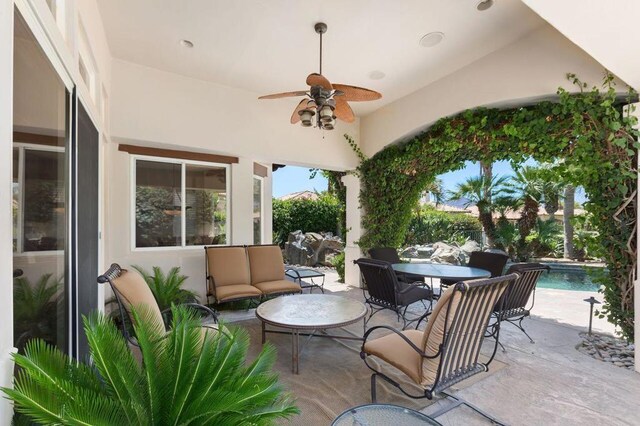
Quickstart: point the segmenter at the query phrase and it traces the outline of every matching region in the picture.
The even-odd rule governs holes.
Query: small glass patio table
[[[386,425],[403,426],[426,425],[442,425],[432,418],[420,412],[400,406],[388,404],[368,404],[356,407],[347,410],[341,414],[333,421],[332,426],[369,426]]]
[[[285,275],[291,278],[300,285],[302,289],[309,288],[309,292],[311,293],[314,287],[319,288],[324,295],[324,290],[325,274],[316,270],[308,268],[286,266]],[[317,284],[314,280],[314,278],[320,278],[323,280]],[[310,283],[302,281],[304,279],[309,279]]]
[[[396,272],[420,275],[424,277],[445,279],[453,281],[463,281],[481,278],[487,278],[491,276],[490,272],[483,269],[464,266],[441,264],[417,263],[401,263],[391,265]]]
[[[275,298],[260,304],[256,310],[256,317],[262,321],[262,344],[266,342],[266,333],[291,334],[292,338],[292,373],[299,374],[299,357],[300,353],[299,336],[308,336],[308,342],[313,336],[331,338],[362,341],[362,337],[326,334],[325,330],[333,328],[340,328],[355,323],[364,318],[367,312],[367,308],[362,302],[340,296],[320,294],[301,294]],[[267,329],[267,325],[290,330],[290,331]]]

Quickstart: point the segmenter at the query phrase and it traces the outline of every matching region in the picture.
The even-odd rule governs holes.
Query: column
[[[231,192],[230,196],[231,204],[231,227],[227,226],[227,233],[231,230],[231,238],[227,235],[227,241],[234,245],[253,244],[253,160],[245,158],[239,158],[239,163],[232,164],[231,177]]]
[[[273,175],[270,163],[267,177],[264,178],[263,183],[263,213],[264,217],[262,218],[263,224],[264,239],[263,244],[269,244],[273,243]]]
[[[640,281],[639,276],[640,274],[636,273],[636,279],[634,285],[634,325],[635,323],[634,331],[635,353],[635,368],[636,372],[640,373]],[[640,103],[633,104],[636,110],[631,113],[640,121]],[[638,252],[637,266],[640,267],[640,252]],[[638,194],[640,194],[640,173],[638,179]],[[638,230],[638,241],[640,241],[640,227]],[[637,218],[637,223],[640,223],[640,214]],[[640,158],[640,152],[639,154],[639,160]]]
[[[0,301],[0,386],[6,387],[10,386],[13,373],[13,365],[10,355],[13,350],[13,309],[12,288],[13,254],[12,239],[8,237],[13,234],[12,203],[11,183],[12,179],[12,135],[13,115],[12,108],[13,86],[13,0],[0,0],[0,233],[3,237],[0,241],[0,292],[3,296]],[[12,405],[4,398],[0,398],[0,424],[10,424],[13,413]]]
[[[345,245],[345,282],[351,285],[360,287],[361,283],[361,279],[358,266],[354,265],[353,261],[363,256],[360,247],[354,242],[359,240],[362,234],[361,217],[362,215],[359,202],[360,186],[360,179],[353,175],[347,175],[341,178],[347,189],[346,200],[346,225],[347,231]]]

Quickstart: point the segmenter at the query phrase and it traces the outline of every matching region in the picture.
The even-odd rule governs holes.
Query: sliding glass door
[[[16,9],[14,45],[13,193],[14,317],[14,344],[22,352],[27,341],[32,338],[41,338],[67,352],[70,350],[69,291],[71,287],[70,274],[70,195],[71,163],[70,159],[71,121],[71,93],[58,75],[18,11]]]

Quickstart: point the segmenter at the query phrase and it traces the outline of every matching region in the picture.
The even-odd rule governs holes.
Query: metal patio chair
[[[436,395],[441,394],[454,402],[430,415],[435,418],[461,405],[466,405],[493,422],[501,424],[498,420],[474,406],[461,399],[446,392],[449,387],[478,373],[488,371],[488,364],[479,361],[480,351],[489,319],[494,307],[510,283],[517,278],[516,273],[504,276],[461,282],[449,288],[440,298],[435,306],[424,331],[412,330],[400,331],[387,326],[379,326],[368,329],[363,338],[364,342],[361,351],[361,357],[365,363],[373,372],[371,376],[371,400],[376,403],[376,378],[380,377],[409,397],[433,399]],[[402,388],[403,387],[367,360],[371,357],[379,358],[406,375],[424,391],[420,394],[412,394]],[[382,329],[391,331],[389,335],[369,340],[372,333]],[[493,350],[492,359],[497,349],[497,340]]]
[[[504,268],[509,258],[507,255],[498,253],[475,251],[470,254],[470,257],[467,266],[483,269],[491,273],[491,278],[503,275]],[[456,284],[456,281],[454,281],[443,279],[441,282],[441,288],[446,288],[451,285]]]
[[[363,292],[365,299],[365,303],[369,305],[371,312],[366,321],[367,323],[374,314],[382,310],[387,309],[395,311],[399,322],[402,317],[403,329],[413,322],[417,322],[416,327],[430,314],[432,305],[433,291],[422,282],[417,285],[400,281],[390,263],[385,261],[365,258],[361,258],[353,262],[359,266],[364,283]],[[412,319],[407,319],[407,310],[410,305],[419,301],[423,303],[425,314]],[[424,300],[429,302],[429,307],[425,304]]]
[[[402,260],[400,258],[396,249],[391,247],[378,247],[367,250],[369,255],[373,259],[380,260],[388,262],[392,264],[402,263]],[[419,275],[396,272],[399,280],[408,283],[424,282],[424,277]]]
[[[535,303],[535,291],[538,280],[542,273],[549,270],[549,266],[538,263],[518,263],[510,266],[507,272],[509,274],[516,273],[520,276],[510,285],[508,289],[494,308],[491,322],[488,327],[486,337],[490,337],[497,338],[500,323],[505,322],[509,322],[521,330],[529,339],[531,343],[535,343],[522,326],[522,321],[529,316],[532,309]],[[504,351],[504,346],[498,342]],[[532,301],[528,307],[529,300]]]
[[[125,269],[114,263],[106,272],[97,278],[98,283],[103,284],[109,284],[114,294],[122,320],[121,325],[121,331],[129,343],[138,348],[138,344],[127,325],[127,319],[129,324],[133,323],[131,312],[132,307],[145,306],[154,319],[160,325],[166,330],[167,326],[166,316],[170,310],[160,311],[159,307],[153,294],[144,279],[139,273]],[[218,316],[216,312],[207,306],[195,303],[185,303],[180,306],[187,306],[202,313],[203,315],[203,321],[210,319],[216,325],[218,321]],[[203,325],[203,327],[218,330],[217,326]]]

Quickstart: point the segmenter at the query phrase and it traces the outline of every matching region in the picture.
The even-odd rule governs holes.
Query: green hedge
[[[464,214],[442,212],[437,210],[431,206],[423,206],[421,209],[413,213],[404,240],[404,246],[432,243],[439,241],[447,241],[456,240],[466,237],[469,231],[482,231],[481,225],[477,218]]]
[[[278,244],[282,246],[287,240],[289,233],[298,230],[305,232],[328,232],[337,233],[339,215],[341,210],[337,199],[333,196],[323,195],[317,200],[288,200],[284,201],[273,198],[273,233],[274,243]]]

